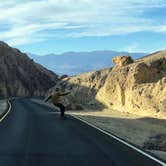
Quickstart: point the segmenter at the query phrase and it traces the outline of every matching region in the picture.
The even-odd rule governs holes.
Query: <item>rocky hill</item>
[[[12,48],[5,43],[4,42],[0,42],[0,95],[1,97],[14,96],[39,96],[44,95],[45,92],[56,83],[57,77],[57,75],[50,71],[46,69],[40,65],[36,63],[25,54],[19,51],[18,49]]]
[[[143,58],[133,61],[130,57],[126,56],[122,56],[114,58],[113,61],[115,63],[115,67],[98,71],[92,72],[87,73],[76,76],[65,78],[58,82],[56,86],[60,86],[62,89],[67,88],[73,87],[72,93],[65,102],[70,108],[74,109],[79,106],[83,108],[88,107],[92,108],[92,106],[96,107],[97,106],[110,108],[114,110],[136,113],[136,114],[155,115],[165,115],[166,113],[166,51],[161,51],[149,55]],[[53,90],[51,88],[49,92]]]

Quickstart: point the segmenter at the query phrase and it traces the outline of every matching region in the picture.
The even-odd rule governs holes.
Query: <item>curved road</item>
[[[70,166],[138,166],[158,166],[161,165],[134,150],[93,128],[87,125],[80,121],[69,116],[66,120],[61,120],[58,115],[53,109],[34,103],[27,99],[16,99],[12,101],[12,107],[11,111],[7,117],[0,123],[0,166]]]

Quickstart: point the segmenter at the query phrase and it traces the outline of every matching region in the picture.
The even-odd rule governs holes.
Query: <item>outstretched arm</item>
[[[51,100],[52,95],[49,95],[44,101],[47,102],[50,98]]]
[[[60,92],[59,96],[65,96],[71,93],[70,90],[69,92],[61,93]]]

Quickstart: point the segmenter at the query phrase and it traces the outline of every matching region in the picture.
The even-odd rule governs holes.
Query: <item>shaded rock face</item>
[[[105,69],[98,71],[90,72],[83,74],[77,76],[64,78],[63,80],[58,81],[55,87],[50,89],[48,93],[50,93],[57,87],[61,88],[62,92],[64,90],[72,89],[71,91],[72,93],[66,97],[65,97],[64,101],[63,101],[67,108],[67,109],[74,110],[91,109],[95,109],[103,107],[105,107],[103,104],[98,101],[97,101],[95,97],[100,88],[104,85],[106,77],[111,71],[111,69]]]
[[[88,104],[95,106],[98,104],[102,105],[102,107],[107,107],[115,110],[122,111],[130,112],[143,115],[166,115],[166,55],[166,51],[162,51],[150,55],[140,59],[132,63],[132,60],[123,61],[115,60],[118,67],[116,70],[108,69],[87,73],[80,75],[66,78],[62,80],[57,84],[62,87],[68,87],[72,85],[74,87],[72,94],[68,98],[68,102],[74,104],[78,103],[84,106]]]
[[[63,75],[58,78],[60,80],[61,80],[68,77],[68,75]]]
[[[8,45],[2,42],[0,42],[0,96],[4,97],[11,96],[42,96],[48,89],[54,85],[55,85],[57,79],[57,75],[50,71],[49,71],[40,65],[36,63],[25,54],[14,48],[9,47]]]

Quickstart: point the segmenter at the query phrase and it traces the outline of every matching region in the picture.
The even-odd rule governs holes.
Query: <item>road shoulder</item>
[[[6,117],[10,111],[11,109],[11,105],[9,101],[10,100],[4,99],[2,100],[0,100],[0,122],[2,122]]]

